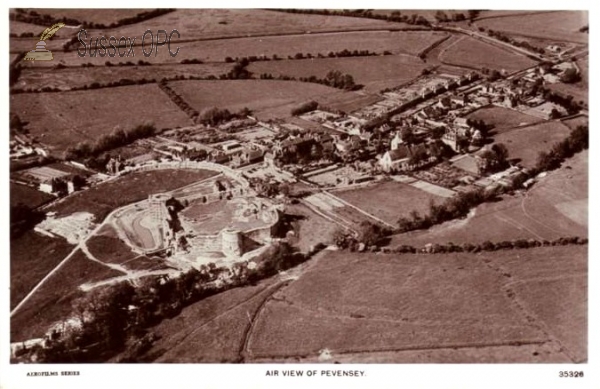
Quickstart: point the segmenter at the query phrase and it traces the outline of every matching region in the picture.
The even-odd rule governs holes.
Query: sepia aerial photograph
[[[10,245],[10,364],[342,364],[344,375],[359,374],[352,364],[580,364],[588,364],[588,163],[589,11],[457,9],[168,9],[10,8],[9,15]]]

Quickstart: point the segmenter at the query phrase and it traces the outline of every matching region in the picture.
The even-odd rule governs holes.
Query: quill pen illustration
[[[57,31],[66,24],[59,22],[44,30],[40,37],[40,41],[36,45],[36,49],[29,52],[27,54],[23,60],[33,61],[38,60],[52,60],[53,56],[52,52],[46,49],[46,40],[51,38]]]
[[[58,30],[64,26],[65,26],[65,24],[61,22],[55,24],[50,27],[45,29],[42,33],[40,37],[40,41],[44,41],[52,37]]]

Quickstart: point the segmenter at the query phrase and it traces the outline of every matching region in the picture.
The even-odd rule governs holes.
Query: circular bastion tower
[[[225,255],[229,256],[238,257],[242,256],[243,252],[242,237],[240,232],[236,230],[228,228],[221,231],[222,246],[222,250]]]

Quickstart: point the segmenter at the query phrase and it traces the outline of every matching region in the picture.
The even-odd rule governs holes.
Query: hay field
[[[315,76],[323,79],[330,70],[337,70],[352,75],[356,84],[364,85],[367,91],[376,92],[382,89],[398,86],[416,78],[427,65],[415,57],[395,55],[393,56],[359,57],[343,58],[334,58],[256,62],[251,64],[248,69],[257,75],[264,73],[272,74],[274,76],[284,75],[298,77],[306,77]]]
[[[425,231],[417,231],[393,236],[390,244],[391,248],[401,244],[409,244],[417,247],[432,243],[481,243],[488,240],[493,242],[525,238],[553,240],[565,236],[573,236],[588,237],[587,213],[588,207],[588,151],[583,151],[564,163],[562,168],[552,172],[528,191],[526,196],[508,197],[498,203],[486,203],[476,208],[469,217],[435,226]]]
[[[519,36],[551,39],[559,41],[579,43],[588,43],[588,34],[579,32],[579,28],[589,24],[587,11],[560,11],[558,12],[551,12],[532,15],[520,15],[508,17],[497,18],[493,18],[477,21],[475,24],[484,28]]]
[[[511,52],[506,49],[489,44],[473,38],[464,37],[458,41],[453,45],[449,46],[440,55],[440,60],[445,64],[465,67],[480,70],[485,67],[489,69],[494,69],[500,71],[503,69],[510,73],[515,72],[533,66],[536,62],[522,55],[516,54]]]
[[[50,147],[52,152],[59,153],[81,141],[89,140],[111,132],[117,126],[126,129],[145,123],[152,122],[159,129],[191,125],[191,120],[154,84],[146,84],[93,90],[51,93],[17,94],[10,95],[10,112],[17,114],[22,118],[27,118],[30,136],[34,137],[40,142]]]

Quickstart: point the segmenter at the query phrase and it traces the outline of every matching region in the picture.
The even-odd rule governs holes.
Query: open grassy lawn
[[[36,189],[29,186],[24,185],[11,182],[10,185],[10,205],[12,206],[16,205],[20,203],[24,204],[31,208],[37,207],[56,198],[49,194],[40,191]]]
[[[490,133],[495,134],[500,134],[509,129],[522,125],[536,123],[540,121],[540,118],[528,115],[511,109],[495,106],[482,108],[473,112],[467,116],[469,119],[478,120],[483,120],[486,124],[494,126]]]
[[[493,242],[524,238],[542,239],[551,240],[567,236],[575,236],[588,237],[588,151],[583,151],[564,163],[562,168],[550,173],[527,192],[527,196],[508,197],[499,202],[484,204],[476,208],[468,218],[454,221],[433,227],[425,231],[417,231],[393,236],[390,245],[408,244],[418,247],[431,243],[481,243],[488,240]]]
[[[428,212],[431,200],[436,203],[442,202],[444,198],[436,196],[408,185],[394,181],[388,181],[383,183],[372,185],[362,188],[345,191],[339,191],[333,192],[336,196],[389,223],[395,226],[399,217],[408,217],[411,211],[418,211],[421,215]]]
[[[18,304],[26,294],[30,292],[37,283],[52,269],[73,250],[74,246],[70,244],[63,238],[51,238],[37,233],[32,230],[27,232],[10,242],[10,290],[10,303],[12,308]]]
[[[559,122],[545,122],[534,126],[517,129],[505,132],[494,136],[494,142],[505,144],[508,150],[510,159],[517,159],[522,166],[526,167],[533,167],[537,160],[538,156],[541,151],[548,151],[556,143],[561,141],[569,135],[571,129]]]
[[[315,76],[319,78],[324,78],[328,72],[334,69],[353,76],[355,83],[364,85],[366,90],[376,92],[385,88],[398,86],[407,82],[420,75],[422,70],[428,65],[415,57],[398,55],[392,56],[333,58],[256,62],[251,64],[248,69],[255,74],[269,73],[274,76],[285,75],[297,77],[306,77]]]
[[[73,301],[85,294],[77,288],[80,285],[87,282],[94,282],[122,275],[124,274],[90,260],[79,250],[75,255],[68,260],[56,273],[52,275],[11,319],[11,342],[22,341],[33,338],[41,337],[55,323],[67,319],[71,311]]]
[[[489,29],[519,36],[547,38],[565,42],[586,43],[588,40],[588,34],[577,31],[582,27],[589,24],[587,11],[561,11],[557,12],[542,13],[533,15],[520,15],[508,17],[484,19],[476,22],[476,25]]]
[[[360,96],[354,92],[346,92],[318,84],[288,81],[268,80],[222,80],[218,81],[177,81],[168,83],[184,100],[199,112],[212,107],[226,108],[233,112],[246,107],[252,110],[255,115],[262,119],[274,117],[291,117],[290,111],[302,102],[311,100],[322,101],[321,99],[332,98],[341,95]]]
[[[117,126],[126,129],[145,123],[152,122],[159,129],[190,125],[192,121],[154,84],[140,85],[82,91],[52,93],[14,94],[10,96],[10,112],[18,115],[29,123],[26,128],[31,136],[50,147],[53,152],[60,152],[80,141],[90,140],[111,132]]]
[[[484,68],[499,70],[497,71],[505,70],[510,73],[530,67],[534,65],[534,61],[522,55],[511,52],[504,48],[492,45],[473,38],[464,37],[455,43],[454,45],[448,46],[444,52],[440,54],[440,59],[447,64],[466,67],[478,70]]]
[[[212,64],[170,64],[158,66],[123,66],[118,68],[103,66],[88,67],[84,68],[78,67],[72,67],[50,70],[31,67],[25,67],[20,76],[18,81],[13,87],[18,88],[41,88],[48,87],[66,90],[91,84],[95,82],[102,83],[116,82],[122,79],[127,79],[137,81],[143,79],[153,79],[159,81],[163,78],[182,76],[207,77],[212,75],[216,77],[229,71],[234,65],[222,63]],[[123,59],[123,63],[128,62]]]
[[[216,172],[207,170],[185,169],[167,169],[131,173],[113,180],[95,186],[87,190],[76,193],[53,205],[49,210],[58,212],[59,216],[65,216],[75,212],[82,211],[89,212],[95,215],[97,223],[101,221],[112,211],[124,205],[145,199],[151,194],[169,191],[204,179],[213,176]]]

